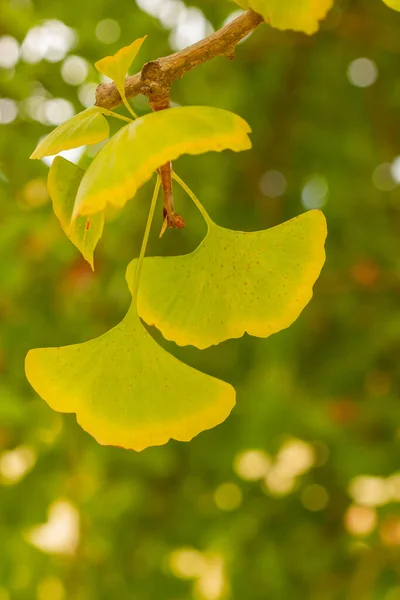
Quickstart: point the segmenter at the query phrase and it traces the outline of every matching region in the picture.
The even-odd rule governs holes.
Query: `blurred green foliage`
[[[245,337],[202,352],[157,340],[184,361],[234,384],[238,391],[238,405],[226,423],[186,444],[173,443],[138,454],[99,445],[78,427],[73,416],[55,415],[24,380],[23,360],[29,348],[82,342],[106,331],[120,320],[130,302],[123,271],[138,251],[152,187],[142,188],[138,202],[128,204],[122,215],[110,214],[93,273],[60,229],[46,191],[47,165],[27,160],[40,137],[49,132],[62,113],[80,111],[99,78],[91,64],[141,36],[150,35],[140,54],[143,62],[171,52],[205,24],[196,6],[216,29],[236,6],[213,0],[193,1],[177,27],[170,0],[140,2],[0,0],[0,62],[10,64],[0,70],[0,535],[0,600],[185,600],[189,598],[209,600],[398,600],[400,596],[400,494],[398,477],[400,453],[400,196],[399,175],[400,136],[399,15],[377,0],[339,0],[315,37],[262,27],[237,49],[238,61],[215,60],[193,71],[173,87],[174,103],[211,105],[235,111],[253,125],[253,151],[180,158],[175,167],[199,196],[214,219],[223,226],[245,230],[267,228],[294,216],[315,204],[322,206],[328,221],[327,264],[316,287],[313,300],[293,327],[264,341]],[[150,253],[175,254],[192,250],[205,232],[200,215],[177,189],[177,207],[189,224],[186,230],[169,232],[159,242],[160,214],[154,228]],[[56,19],[75,31],[74,45],[66,51],[60,33],[43,42],[43,23]],[[66,83],[79,71],[65,68],[65,52],[89,62],[88,73],[81,85]],[[143,97],[131,103],[141,115],[149,109]],[[12,62],[14,41],[23,44],[21,57]],[[90,149],[79,161],[84,168],[90,163]]]

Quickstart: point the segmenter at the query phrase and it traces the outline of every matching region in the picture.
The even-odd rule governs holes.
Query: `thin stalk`
[[[174,172],[172,173],[173,178],[181,187],[188,195],[192,200],[205,220],[208,225],[211,226],[213,225],[213,222],[206,210],[194,193],[177,174]]]
[[[120,120],[125,121],[128,123],[133,123],[133,120],[128,117],[124,117],[124,115],[120,115],[112,110],[107,110],[109,109],[104,108],[104,114],[110,117],[114,117],[117,119],[122,119]]]
[[[136,268],[133,286],[133,292],[132,294],[135,305],[137,308],[137,302],[138,292],[143,263],[148,243],[151,228],[154,216],[157,200],[159,193],[161,185],[160,177],[158,174],[157,180],[150,207],[149,212],[141,248]]]
[[[124,93],[123,97],[122,97],[124,104],[128,110],[131,115],[132,115],[134,119],[137,119],[138,117],[138,115],[134,112],[129,103]]]

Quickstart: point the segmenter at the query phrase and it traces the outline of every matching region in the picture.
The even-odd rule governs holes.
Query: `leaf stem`
[[[138,115],[134,112],[129,103],[126,97],[125,92],[122,98],[123,100],[123,102],[129,112],[133,117],[135,119],[139,118],[138,117]]]
[[[147,221],[140,252],[135,273],[132,296],[133,296],[133,302],[137,307],[137,301],[140,278],[142,270],[143,262],[145,255],[149,238],[149,236],[154,216],[157,200],[159,193],[161,185],[160,175],[157,175],[157,180],[152,199],[150,207]]]
[[[104,109],[106,115],[107,114],[108,116],[112,116],[114,117],[122,120],[129,123],[133,122],[133,120],[132,119],[119,114],[107,109]]]
[[[208,226],[212,226],[214,224],[212,220],[203,205],[194,193],[177,174],[173,171],[172,177],[181,187],[188,195],[192,200],[205,220]]]

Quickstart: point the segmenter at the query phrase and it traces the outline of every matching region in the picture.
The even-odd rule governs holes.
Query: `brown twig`
[[[175,212],[172,183],[172,162],[170,161],[159,168],[159,172],[161,180],[163,195],[163,225],[161,230],[160,237],[164,234],[166,228],[184,228],[186,225],[185,221],[182,216]],[[159,97],[150,101],[150,104],[153,111],[158,111],[170,108],[170,95],[168,90],[168,94],[164,97]]]
[[[127,98],[132,98],[140,93],[148,97],[150,105],[153,111],[163,110],[170,107],[170,93],[173,82],[180,79],[188,72],[194,68],[218,56],[224,56],[230,59],[235,58],[235,49],[238,43],[250,34],[263,20],[261,16],[252,11],[248,10],[216,32],[195,44],[177,53],[146,63],[140,72],[133,76],[127,78],[125,82],[125,92]],[[167,228],[185,228],[185,220],[175,212],[172,185],[172,165],[170,161],[159,169],[163,192],[163,214],[164,222],[161,232],[161,236]],[[122,103],[121,97],[114,83],[100,84],[96,91],[96,105],[108,109],[114,108]]]
[[[180,79],[192,69],[218,56],[225,56],[232,60],[235,56],[235,49],[238,43],[250,34],[263,20],[261,16],[249,9],[222,28],[195,44],[179,52],[146,63],[140,72],[127,78],[125,84],[126,97],[131,98],[139,94],[147,96],[149,100],[154,102],[169,95],[173,82]],[[121,97],[114,83],[100,84],[96,92],[96,105],[109,109],[113,109],[122,103]]]

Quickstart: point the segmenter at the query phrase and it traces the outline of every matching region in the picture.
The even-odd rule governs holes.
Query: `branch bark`
[[[263,21],[262,17],[249,9],[222,28],[195,44],[179,52],[146,63],[140,72],[127,78],[125,84],[126,97],[131,98],[139,94],[147,96],[152,103],[168,96],[173,82],[180,79],[192,69],[218,56],[223,56],[234,59],[236,45],[258,27]],[[96,92],[96,105],[109,109],[113,109],[121,104],[122,100],[114,83],[100,84]]]

